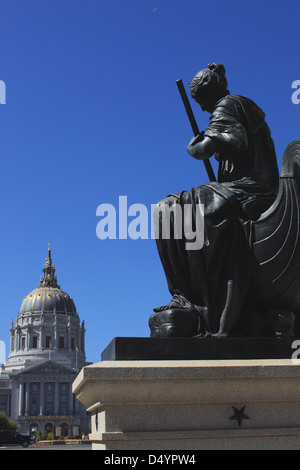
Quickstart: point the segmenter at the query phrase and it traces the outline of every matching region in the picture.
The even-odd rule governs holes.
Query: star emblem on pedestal
[[[245,419],[250,419],[247,415],[246,416],[244,412],[246,407],[247,406],[242,407],[241,409],[237,409],[237,408],[233,406],[234,415],[229,418],[231,420],[235,420],[237,421],[240,428],[241,428],[242,422]]]

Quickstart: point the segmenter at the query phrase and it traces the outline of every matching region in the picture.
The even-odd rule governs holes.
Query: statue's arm
[[[187,148],[188,153],[194,158],[200,160],[205,160],[209,158],[213,155],[218,151],[218,143],[213,139],[207,136],[204,137],[203,133],[198,136],[193,138],[192,139]]]

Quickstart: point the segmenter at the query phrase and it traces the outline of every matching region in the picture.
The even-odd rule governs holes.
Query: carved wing
[[[278,195],[273,205],[258,220],[253,223],[253,246],[254,258],[253,283],[257,289],[257,294],[259,298],[273,304],[274,306],[289,309],[299,308],[300,304],[300,180],[299,176],[300,158],[300,139],[289,144],[283,156],[279,190]]]

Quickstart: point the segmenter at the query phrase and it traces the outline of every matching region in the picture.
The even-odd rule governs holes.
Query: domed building
[[[17,423],[21,432],[28,433],[45,430],[53,432],[54,436],[88,434],[89,418],[84,408],[72,393],[72,384],[80,369],[87,364],[85,356],[85,331],[84,322],[81,323],[73,299],[58,284],[49,244],[47,261],[43,267],[40,284],[23,299],[15,324],[12,320],[10,331],[10,350],[7,363],[2,364],[0,379],[0,411],[5,411],[7,415]]]

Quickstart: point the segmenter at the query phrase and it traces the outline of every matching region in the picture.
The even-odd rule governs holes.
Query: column
[[[25,383],[24,385],[25,389],[25,416],[28,416],[29,412],[29,385],[30,385],[29,383]]]
[[[57,380],[55,383],[54,400],[55,400],[54,413],[56,416],[59,415],[59,406],[60,402],[59,398],[59,383]]]
[[[70,415],[74,415],[76,414],[75,411],[73,404],[74,404],[74,396],[72,392],[72,383],[69,383],[69,413]]]
[[[19,387],[19,404],[18,415],[21,416],[22,416],[23,412],[23,400],[24,386],[23,382],[20,382]]]
[[[16,335],[16,349],[17,351],[20,350],[20,330],[19,326],[17,326]]]
[[[31,326],[28,326],[27,331],[26,337],[25,348],[28,350],[31,346]]]
[[[40,382],[40,416],[44,416],[44,382]]]

